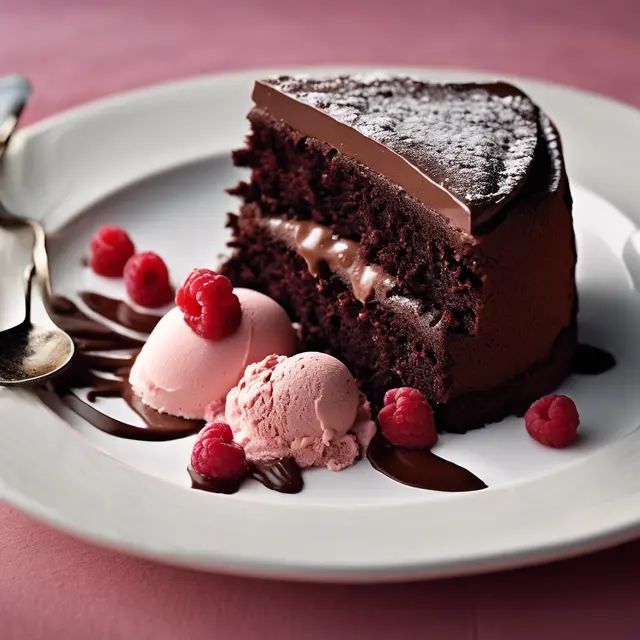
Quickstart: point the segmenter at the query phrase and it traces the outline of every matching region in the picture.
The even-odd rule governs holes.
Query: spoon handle
[[[35,238],[32,230],[27,224],[8,226],[0,220],[0,332],[24,323],[28,308],[24,304],[25,286],[24,272],[26,267],[33,266],[33,247]]]
[[[31,94],[32,89],[30,83],[25,77],[18,75],[7,75],[0,78],[0,154],[7,143],[17,125],[18,119],[23,109]]]
[[[34,233],[33,260],[35,272],[41,292],[42,297],[46,304],[49,302],[52,294],[50,276],[49,264],[46,245],[46,234],[44,229],[40,223],[34,220],[28,220],[28,223],[31,227]]]
[[[26,310],[24,324],[26,326],[31,326],[31,315],[32,293],[32,285],[35,273],[35,268],[33,264],[31,264],[25,269],[24,276],[24,284],[25,306]]]
[[[12,299],[13,294],[17,297],[20,284],[19,272],[23,264],[21,247],[25,244],[21,227],[26,231],[29,227],[26,223],[6,210],[0,201],[0,225],[3,231],[0,235],[0,283],[4,299]],[[15,74],[0,77],[0,161],[17,124],[20,116],[32,92],[31,84],[25,77]],[[32,244],[34,239],[29,237],[29,252],[30,258],[25,279],[22,284],[25,298],[25,309],[20,308],[20,304],[3,305],[3,309],[0,309],[0,331],[22,324],[29,323],[30,317],[31,282],[33,277],[34,263]]]

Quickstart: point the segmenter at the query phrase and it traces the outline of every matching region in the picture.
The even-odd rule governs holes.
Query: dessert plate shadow
[[[512,78],[548,111],[560,129],[574,194],[579,257],[580,339],[615,354],[619,366],[600,377],[571,377],[560,390],[575,399],[582,417],[581,436],[575,447],[560,451],[543,448],[527,436],[522,419],[513,418],[463,436],[443,435],[436,453],[468,468],[490,485],[488,490],[466,494],[439,493],[402,486],[377,473],[366,460],[339,474],[320,469],[305,473],[305,490],[296,496],[274,493],[253,482],[231,497],[191,491],[186,466],[194,437],[168,442],[142,442],[120,439],[101,432],[64,408],[51,393],[1,389],[0,398],[0,498],[39,519],[79,537],[139,555],[190,567],[248,575],[322,581],[382,581],[439,577],[508,568],[565,557],[615,544],[640,534],[640,429],[640,296],[634,286],[640,283],[640,243],[635,221],[640,219],[632,149],[640,140],[640,112],[604,98],[537,82]],[[270,71],[193,79],[102,100],[19,131],[8,151],[0,178],[0,197],[12,210],[42,219],[49,232],[55,292],[72,298],[82,289],[123,298],[122,282],[98,278],[82,265],[89,237],[105,221],[127,227],[140,249],[156,251],[166,259],[176,282],[196,266],[215,266],[226,244],[225,215],[237,205],[225,192],[241,175],[230,165],[229,152],[243,141],[252,80]],[[487,80],[498,76],[416,69],[407,70],[433,80]],[[123,409],[111,400],[99,400],[102,409],[117,416]],[[598,125],[609,122],[605,137]]]

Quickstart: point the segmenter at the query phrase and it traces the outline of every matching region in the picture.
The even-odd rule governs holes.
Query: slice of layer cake
[[[433,85],[405,77],[368,76],[321,79],[283,77],[256,82],[253,97],[256,105],[248,115],[252,128],[246,148],[234,154],[235,165],[251,168],[251,182],[243,182],[232,191],[244,201],[239,214],[230,216],[234,253],[223,269],[236,286],[254,288],[276,299],[301,326],[304,348],[329,352],[347,364],[375,406],[390,387],[409,386],[422,390],[434,406],[439,428],[460,433],[526,410],[532,401],[556,388],[568,374],[576,342],[575,244],[571,212],[571,199],[557,130],[524,93],[507,84]]]

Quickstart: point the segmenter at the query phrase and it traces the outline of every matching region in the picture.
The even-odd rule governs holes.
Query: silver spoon
[[[0,333],[0,386],[34,385],[43,383],[52,377],[64,371],[71,362],[74,354],[74,343],[68,334],[52,324],[50,327],[32,323],[30,314],[32,281],[37,268],[32,265],[27,269],[25,288],[27,315],[23,323],[11,329]]]
[[[34,240],[32,253],[33,264],[29,265],[25,278],[25,319],[20,325],[0,333],[0,386],[10,386],[40,384],[63,371],[70,363],[74,354],[74,344],[70,336],[56,326],[47,314],[50,326],[35,325],[31,320],[32,284],[35,275],[38,282],[45,309],[51,297],[51,289],[45,231],[39,222],[13,215],[0,206],[0,225],[6,228],[28,225],[33,230]],[[0,159],[17,125],[18,118],[31,92],[29,81],[19,76],[0,77]]]

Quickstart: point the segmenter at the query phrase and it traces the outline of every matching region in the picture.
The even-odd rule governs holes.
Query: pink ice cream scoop
[[[158,411],[190,419],[204,419],[209,405],[224,402],[227,393],[238,383],[246,366],[274,352],[290,355],[295,352],[295,334],[286,312],[271,298],[249,289],[234,289],[241,303],[242,313],[240,325],[234,333],[222,340],[212,341],[200,337],[185,323],[180,309],[174,308],[163,317],[151,334],[136,360],[130,374],[130,384],[143,403]]]
[[[358,456],[364,453],[377,428],[371,418],[369,405],[359,391],[352,375],[339,360],[323,353],[307,352],[290,357],[273,355],[256,364],[250,365],[236,387],[228,393],[224,417],[233,430],[237,442],[243,446],[249,460],[259,460],[293,457],[300,467],[325,466],[331,470],[338,471],[352,464]]]

